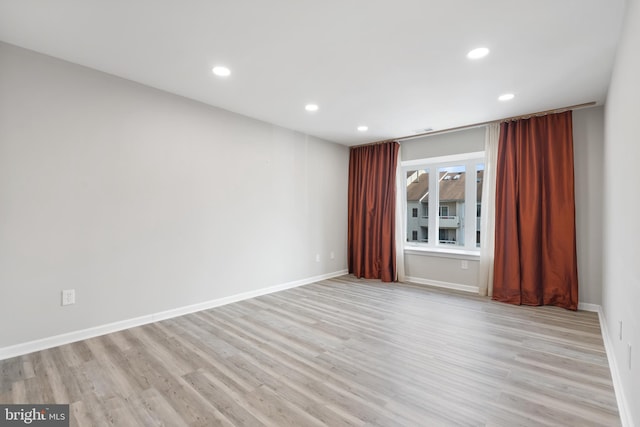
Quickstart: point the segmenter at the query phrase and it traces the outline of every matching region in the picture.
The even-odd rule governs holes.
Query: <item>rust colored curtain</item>
[[[385,282],[395,281],[397,277],[395,239],[396,169],[399,146],[398,142],[392,142],[351,148],[350,152],[348,198],[348,260],[349,272],[360,278],[380,279]]]
[[[577,260],[576,256],[572,116],[570,112],[501,123],[498,153],[496,194],[496,219],[494,277],[493,299],[507,303],[529,305],[555,305],[576,311],[578,302]]]

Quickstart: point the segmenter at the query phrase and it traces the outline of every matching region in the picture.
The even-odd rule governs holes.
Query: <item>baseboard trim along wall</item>
[[[473,293],[478,294],[479,290],[478,286],[467,285],[454,283],[420,278],[416,277],[411,277],[407,276],[405,281],[416,284],[432,286],[461,291]]]
[[[126,329],[151,323],[184,315],[248,299],[276,292],[301,286],[324,280],[348,274],[347,269],[285,283],[204,302],[125,320],[81,330],[5,347],[0,349],[0,360],[6,359],[66,344],[115,332]]]
[[[622,387],[620,374],[613,351],[613,347],[610,334],[609,335],[607,325],[601,305],[581,302],[578,305],[578,309],[598,313],[599,321],[604,344],[612,378],[613,385],[622,425],[624,427],[633,427],[633,425],[628,408],[626,398]]]
[[[601,309],[600,305],[588,303],[580,302],[578,304],[578,310],[593,312],[599,313]]]
[[[621,380],[621,374],[614,355],[613,346],[613,342],[608,331],[606,319],[601,306],[597,306],[597,311],[599,318],[602,335],[610,369],[616,398],[622,425],[624,427],[633,427],[634,425],[631,416]]]

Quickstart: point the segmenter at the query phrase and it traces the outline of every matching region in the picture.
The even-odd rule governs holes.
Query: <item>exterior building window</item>
[[[482,185],[484,170],[484,152],[477,152],[460,155],[403,162],[402,166],[407,180],[405,197],[406,207],[406,229],[409,233],[407,240],[412,245],[420,245],[425,247],[459,249],[475,251],[479,250]]]
[[[453,166],[438,167],[439,176],[438,193],[439,219],[439,243],[444,245],[453,246],[464,246],[464,224],[461,225],[460,220],[464,218],[465,188],[465,181],[466,169],[465,165],[453,165]]]

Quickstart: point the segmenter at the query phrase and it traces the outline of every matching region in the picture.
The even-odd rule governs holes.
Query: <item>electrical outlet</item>
[[[75,304],[75,292],[74,288],[69,290],[63,290],[62,293],[62,306]]]
[[[316,259],[315,257],[316,262],[320,262],[320,254],[316,254]]]
[[[631,370],[632,364],[631,365],[632,355],[632,348],[631,343],[628,343],[628,366],[629,370]]]
[[[330,259],[333,259],[331,260],[335,259],[335,254],[332,250],[330,253]]]
[[[468,269],[468,261],[466,260],[462,260],[461,263],[461,268],[465,270]]]
[[[622,341],[623,337],[623,331],[622,326],[623,328],[623,323],[621,319],[619,322],[619,340]]]

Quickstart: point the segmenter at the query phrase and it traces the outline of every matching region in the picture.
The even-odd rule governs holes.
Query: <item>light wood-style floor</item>
[[[88,426],[115,425],[272,426],[363,425],[396,426],[615,426],[620,424],[610,373],[596,313],[574,312],[552,307],[516,307],[461,293],[403,284],[383,284],[346,276],[23,356],[0,362],[0,403],[70,403],[71,425]]]

